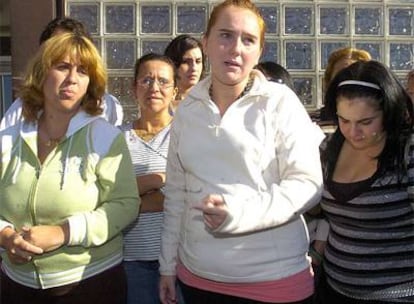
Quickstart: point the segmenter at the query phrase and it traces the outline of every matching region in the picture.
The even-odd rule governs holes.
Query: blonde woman
[[[2,303],[124,303],[126,296],[126,279],[122,264],[122,230],[136,217],[140,202],[127,146],[121,132],[99,116],[102,110],[100,104],[105,91],[106,73],[97,50],[90,40],[82,35],[66,33],[52,37],[42,45],[29,66],[20,95],[23,105],[22,118],[12,126],[0,132],[0,245],[2,249],[1,298]]]

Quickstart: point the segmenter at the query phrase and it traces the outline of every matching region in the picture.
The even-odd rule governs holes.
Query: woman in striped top
[[[409,97],[398,80],[387,67],[376,61],[356,62],[338,74],[331,83],[326,94],[326,108],[335,119],[338,128],[329,140],[322,154],[325,186],[321,205],[329,221],[330,229],[325,255],[324,267],[326,274],[326,280],[319,290],[323,295],[323,303],[347,304],[378,303],[414,303],[414,244],[413,197],[409,190],[413,187],[414,165],[414,141],[412,136],[413,118],[413,107]]]
[[[165,179],[165,170],[170,134],[170,125],[172,118],[169,112],[169,107],[177,92],[175,74],[175,68],[173,62],[166,56],[154,54],[148,54],[138,59],[135,65],[134,88],[135,96],[139,106],[141,115],[138,119],[121,127],[124,133],[130,151],[142,203],[139,216],[124,232],[124,266],[127,274],[128,288],[128,303],[159,304],[158,287],[159,281],[158,266],[158,256],[160,252],[160,240],[163,217],[163,205],[164,197],[162,190]]]

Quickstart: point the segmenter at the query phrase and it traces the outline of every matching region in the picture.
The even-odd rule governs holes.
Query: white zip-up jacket
[[[319,145],[323,137],[322,131],[312,123],[306,111],[296,95],[287,86],[267,81],[261,72],[254,71],[254,82],[250,91],[231,105],[222,117],[217,106],[210,98],[208,93],[211,81],[209,77],[198,83],[179,107],[175,115],[171,133],[169,152],[167,164],[166,197],[164,205],[165,214],[160,261],[160,271],[162,275],[174,275],[178,257],[191,272],[203,278],[221,282],[254,282],[275,280],[293,275],[310,267],[307,257],[308,239],[306,225],[301,214],[319,201],[322,185],[322,177],[319,152]],[[229,211],[226,221],[215,231],[209,231],[204,224],[201,211],[191,207],[208,194],[222,194]]]

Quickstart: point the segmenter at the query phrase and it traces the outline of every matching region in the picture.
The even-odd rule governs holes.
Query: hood
[[[12,182],[15,183],[17,175],[19,171],[21,166],[22,148],[23,141],[28,145],[35,155],[39,154],[38,153],[37,146],[37,131],[38,125],[37,121],[33,122],[26,122],[23,117],[16,123],[17,124],[13,127],[18,129],[18,134],[15,146],[11,152],[17,153],[17,161],[15,166],[13,175]],[[102,118],[98,116],[92,116],[83,111],[79,111],[70,121],[68,128],[65,135],[60,144],[69,139],[69,144],[67,149],[65,152],[65,157],[62,161],[63,165],[63,169],[61,181],[61,189],[64,185],[68,161],[72,145],[73,136],[77,131],[90,124],[94,121]],[[41,114],[39,112],[39,117]]]

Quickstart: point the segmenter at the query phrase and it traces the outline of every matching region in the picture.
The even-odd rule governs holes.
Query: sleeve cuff
[[[0,231],[7,227],[12,227],[10,228],[15,229],[14,225],[8,222],[0,220]]]
[[[86,239],[87,229],[86,218],[82,215],[75,215],[68,218],[69,228],[70,234],[69,239],[68,246],[72,246],[83,245],[86,243]]]

